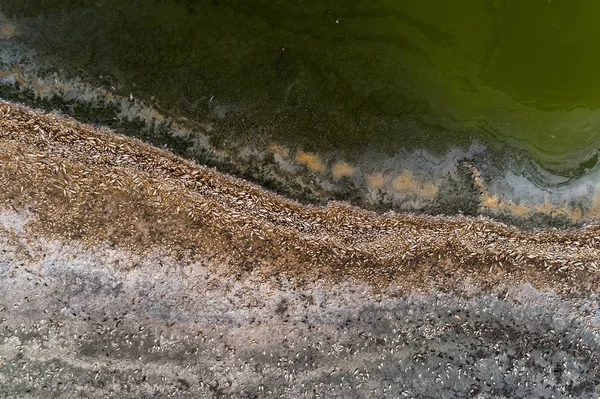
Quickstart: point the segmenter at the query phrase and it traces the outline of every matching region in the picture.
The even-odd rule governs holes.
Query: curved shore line
[[[45,115],[12,103],[0,102],[0,205],[26,211],[34,215],[26,227],[32,233],[60,237],[92,245],[106,244],[136,252],[164,250],[177,257],[196,258],[217,257],[227,269],[237,273],[256,273],[267,278],[281,274],[303,280],[353,280],[378,285],[396,284],[412,289],[425,289],[432,286],[451,289],[468,284],[487,287],[523,282],[577,295],[597,289],[600,275],[600,224],[591,221],[579,229],[543,229],[524,231],[487,218],[458,216],[438,217],[389,212],[382,215],[334,201],[325,207],[300,205],[245,181],[227,176],[136,140],[52,114]]]

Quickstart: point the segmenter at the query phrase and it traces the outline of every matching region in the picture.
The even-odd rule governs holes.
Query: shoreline
[[[39,398],[75,395],[89,397],[236,397],[468,397],[477,394],[493,397],[593,397],[600,388],[600,314],[597,295],[600,274],[593,263],[600,253],[600,227],[594,222],[577,229],[521,230],[484,217],[439,217],[390,212],[381,215],[336,201],[324,206],[304,205],[136,140],[58,116],[41,114],[14,104],[0,103],[0,395]]]
[[[458,288],[466,278],[478,286],[508,285],[528,282],[539,288],[549,288],[580,295],[596,288],[600,280],[600,224],[591,221],[579,228],[522,230],[485,217],[433,216],[390,212],[379,214],[338,202],[331,202],[325,206],[302,205],[242,180],[225,175],[139,141],[52,114],[44,115],[11,103],[0,102],[0,127],[2,178],[0,185],[6,188],[0,200],[4,207],[29,211],[35,216],[26,227],[31,234],[41,234],[93,245],[108,245],[142,254],[159,247],[175,257],[219,257],[233,270],[257,272],[266,278],[281,273],[306,281],[314,279],[338,281],[346,279],[377,285],[399,284],[411,290],[431,287]]]
[[[541,109],[472,69],[455,68],[466,63],[481,68],[484,63],[446,25],[454,16],[442,11],[440,25],[411,6],[297,3],[232,8],[222,2],[163,2],[132,4],[113,0],[65,7],[59,2],[7,0],[0,13],[0,397],[21,398],[401,398],[600,398],[600,166],[594,133],[598,111],[582,108]],[[492,65],[502,66],[502,52],[519,48],[482,40],[465,23],[465,14],[452,5],[465,40],[485,43]],[[478,25],[492,8],[481,2],[468,7]],[[548,68],[545,89],[563,85]],[[428,51],[420,65],[418,49],[436,49],[445,55],[437,59]],[[513,81],[510,63],[496,71]],[[449,60],[456,59],[449,74],[438,74]],[[413,67],[393,61],[415,58]],[[489,14],[501,18],[506,5]],[[328,47],[337,56],[322,58]],[[534,100],[548,96],[536,90]]]
[[[405,211],[434,215],[482,215],[523,228],[548,227],[573,227],[597,218],[600,213],[600,190],[597,183],[599,170],[594,169],[588,174],[572,181],[558,174],[539,168],[523,148],[517,147],[503,153],[482,141],[450,148],[444,153],[432,153],[415,149],[402,149],[393,155],[370,152],[361,155],[333,151],[321,153],[317,148],[306,148],[294,142],[283,142],[257,131],[248,132],[247,135],[258,134],[259,142],[252,143],[248,138],[237,140],[230,135],[225,120],[210,116],[198,122],[164,109],[154,99],[132,98],[113,87],[96,86],[84,77],[67,77],[57,71],[41,71],[35,56],[13,39],[0,42],[12,56],[0,61],[0,97],[45,112],[56,112],[96,126],[106,126],[129,137],[135,137],[159,147],[167,148],[176,154],[260,185],[277,193],[304,203],[322,205],[332,200],[346,201],[363,208],[381,212],[388,210]],[[28,62],[17,61],[16,55],[28,58]]]

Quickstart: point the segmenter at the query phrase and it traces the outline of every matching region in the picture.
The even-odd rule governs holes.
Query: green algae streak
[[[368,0],[293,1],[227,0],[200,1],[188,0],[2,0],[0,11],[20,25],[21,39],[47,57],[49,69],[56,68],[149,101],[177,115],[216,123],[221,139],[250,142],[274,140],[312,150],[343,152],[346,157],[371,151],[392,155],[401,148],[442,153],[455,146],[466,146],[474,140],[486,143],[490,149],[518,148],[548,170],[570,177],[583,174],[596,165],[596,150],[600,143],[600,80],[598,76],[600,24],[595,20],[600,11],[600,3],[589,1],[498,1],[468,0],[457,2]]]

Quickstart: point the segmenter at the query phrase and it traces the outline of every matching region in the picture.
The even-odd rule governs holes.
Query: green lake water
[[[316,152],[337,152],[348,160],[368,152],[390,156],[402,151],[424,150],[432,154],[443,154],[453,148],[468,148],[473,142],[482,143],[493,153],[522,154],[542,172],[569,178],[581,177],[595,170],[600,139],[600,23],[600,3],[591,1],[528,0],[401,1],[381,0],[277,1],[235,0],[1,0],[0,11],[18,27],[18,40],[39,53],[47,68],[150,102],[172,115],[217,123],[220,142],[275,142]]]

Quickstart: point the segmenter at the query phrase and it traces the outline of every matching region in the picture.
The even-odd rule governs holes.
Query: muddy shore
[[[12,103],[0,102],[0,379],[6,397],[75,396],[165,397],[169,395],[220,397],[350,397],[394,397],[404,393],[409,397],[551,397],[598,396],[600,380],[598,288],[600,275],[600,226],[594,219],[579,228],[522,230],[485,217],[415,215],[410,213],[374,213],[336,201],[324,206],[303,205],[134,139],[56,115],[43,114]]]

